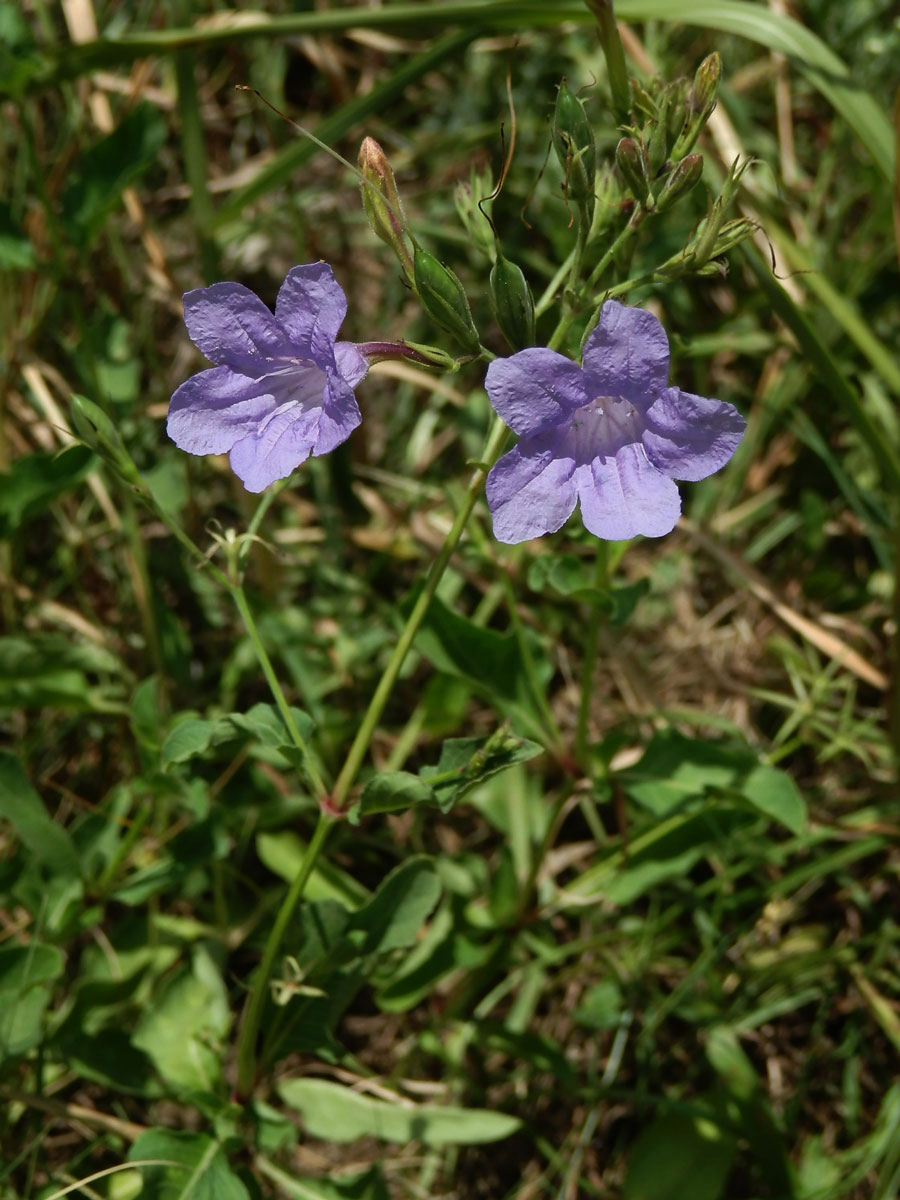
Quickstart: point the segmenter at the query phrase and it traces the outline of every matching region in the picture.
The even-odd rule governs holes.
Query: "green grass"
[[[683,491],[686,519],[668,538],[598,546],[577,519],[545,540],[509,548],[494,541],[477,471],[491,423],[481,364],[468,358],[446,376],[410,364],[375,367],[357,392],[365,420],[350,440],[260,499],[244,491],[224,460],[184,456],[164,434],[171,392],[204,364],[183,330],[180,294],[218,279],[240,280],[270,302],[291,265],[326,259],[349,297],[343,338],[456,345],[427,317],[363,214],[356,177],[237,84],[252,87],[352,163],[366,134],[385,146],[416,238],[462,279],[486,351],[507,354],[488,300],[491,235],[456,184],[471,182],[476,200],[498,179],[515,112],[515,155],[492,214],[505,250],[542,297],[576,242],[548,127],[561,77],[582,97],[604,162],[618,141],[592,15],[576,2],[268,6],[228,24],[223,3],[95,4],[100,37],[73,48],[61,10],[0,2],[3,194],[0,212],[0,1200],[58,1197],[534,1200],[887,1200],[900,1194],[896,757],[899,742],[894,670],[900,316],[891,99],[900,35],[888,5],[810,3],[802,25],[757,3],[620,0],[630,71],[645,82],[648,59],[671,80],[717,49],[725,62],[717,117],[701,140],[705,182],[614,263],[603,284],[658,313],[672,341],[674,381],[739,406],[749,431],[728,469]],[[731,162],[729,137],[756,159],[736,199],[769,239],[778,265],[746,243],[714,274],[665,280],[654,272],[692,238]],[[429,569],[435,597],[403,656],[396,649]],[[352,817],[322,825],[315,797],[336,787]],[[552,288],[537,320],[540,341],[552,337],[561,299]],[[576,356],[587,313],[575,313],[560,346]],[[447,531],[469,504],[474,511],[454,548]],[[587,269],[616,236],[617,207]]]

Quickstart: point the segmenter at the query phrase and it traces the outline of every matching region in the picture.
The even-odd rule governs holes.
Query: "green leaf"
[[[270,703],[257,703],[245,713],[232,713],[223,719],[231,722],[236,728],[250,733],[264,745],[277,749],[292,759],[298,751],[277,707]],[[300,733],[305,741],[309,741],[314,731],[314,724],[311,718],[301,710],[291,706],[290,711]]]
[[[368,1136],[403,1144],[419,1141],[431,1146],[480,1144],[498,1141],[511,1135],[521,1127],[521,1121],[516,1117],[488,1110],[394,1103],[368,1096],[325,1080],[304,1078],[285,1081],[278,1088],[281,1099],[302,1114],[308,1135],[336,1142],[345,1142]]]
[[[207,1092],[215,1092],[221,1077],[221,1055],[212,1047],[226,1033],[231,1019],[226,991],[219,972],[206,952],[197,947],[190,967],[176,975],[146,1009],[132,1040],[136,1047],[146,1053],[166,1081],[178,1088]]]
[[[724,1132],[709,1119],[674,1111],[657,1118],[638,1138],[631,1151],[623,1192],[624,1200],[716,1200],[722,1195],[736,1152],[736,1139]]]
[[[33,942],[27,946],[12,946],[0,949],[0,1058],[24,1053],[40,1043],[42,1037],[44,1015],[52,993],[52,986],[63,973],[64,961],[62,953],[55,947]]]
[[[503,634],[482,627],[450,609],[436,596],[432,601],[416,639],[416,646],[438,670],[464,678],[483,694],[488,695],[503,705],[533,713],[534,706],[519,644],[513,633]],[[552,673],[552,668],[543,656],[540,643],[529,646],[538,676],[546,683]]]
[[[361,1173],[354,1172],[343,1175],[333,1175],[329,1178],[301,1178],[290,1175],[275,1164],[267,1160],[259,1163],[260,1172],[278,1184],[281,1194],[293,1200],[389,1200],[389,1194],[382,1173],[377,1165]]]
[[[600,610],[611,624],[620,625],[627,622],[638,602],[649,590],[649,580],[642,579],[633,584],[597,588],[595,581],[595,572],[592,564],[574,555],[549,553],[536,556],[529,565],[527,577],[528,587],[537,592],[551,591],[580,603],[586,603]]]
[[[409,859],[393,870],[384,880],[370,901],[354,914],[348,928],[364,932],[365,937],[359,952],[362,956],[383,953],[411,945],[440,899],[441,883],[430,860],[422,856]]]
[[[50,818],[41,799],[28,780],[17,758],[8,751],[0,751],[0,817],[10,823],[25,848],[53,874],[73,878],[80,877],[80,862],[73,843],[65,829]]]
[[[150,103],[140,103],[131,110],[114,131],[98,140],[78,156],[68,177],[61,204],[63,225],[69,238],[76,244],[86,249],[99,233],[107,217],[118,206],[120,193],[152,164],[166,140],[166,123],[158,110]]]
[[[8,472],[0,473],[0,532],[7,536],[26,522],[46,510],[49,505],[63,493],[76,487],[88,472],[93,455],[85,445],[76,444],[56,453],[38,452],[21,456],[13,461]],[[0,236],[0,256],[2,256],[2,236]]]
[[[108,709],[110,703],[105,694],[106,687],[111,688],[110,676],[122,673],[122,665],[110,652],[96,645],[75,642],[70,638],[55,634],[33,634],[29,636],[0,637],[0,709],[51,707],[63,709]],[[100,683],[94,684],[88,675],[98,675]]]
[[[379,813],[404,811],[422,804],[436,804],[433,792],[418,776],[402,771],[385,773],[375,776],[367,782],[358,801],[349,812],[351,820]]]
[[[96,1033],[87,1033],[84,1029],[70,1030],[64,1039],[53,1039],[53,1046],[64,1054],[67,1065],[84,1078],[121,1092],[155,1098],[161,1094],[161,1086],[148,1056],[134,1045],[128,1032],[122,1028],[105,1027]]]
[[[138,1163],[144,1160],[162,1160],[182,1166],[139,1166],[143,1180],[143,1189],[140,1194],[141,1200],[251,1200],[243,1182],[230,1170],[221,1144],[205,1134],[151,1128],[140,1135],[129,1150],[128,1161]]]
[[[681,879],[713,847],[719,846],[722,841],[753,822],[754,818],[744,810],[732,805],[710,802],[700,812],[689,815],[678,814],[661,821],[629,842],[627,857],[621,849],[611,853],[567,885],[561,901],[564,905],[568,899],[603,899],[622,905],[630,903],[665,879]]]
[[[208,750],[217,723],[211,720],[196,718],[187,718],[171,729],[165,738],[160,751],[160,760],[163,767],[184,762]]]
[[[783,824],[794,833],[802,832],[806,821],[805,804],[792,780],[784,772],[760,762],[749,747],[740,743],[686,737],[674,730],[666,729],[654,735],[640,761],[633,767],[619,773],[617,778],[630,797],[658,816],[666,816],[690,800],[701,797],[708,793],[738,793],[760,811]]]
[[[706,1049],[708,1059],[739,1112],[738,1125],[741,1137],[748,1140],[772,1194],[790,1200],[795,1196],[791,1167],[784,1139],[773,1116],[755,1068],[741,1046],[734,1030],[724,1025],[709,1030]]]
[[[787,827],[793,834],[801,834],[807,827],[807,815],[805,802],[792,778],[785,772],[770,765],[756,763],[739,783],[738,790],[758,810]]]
[[[486,738],[449,738],[443,742],[439,763],[434,767],[424,766],[419,775],[432,791],[436,802],[443,812],[447,812],[470,790],[483,781],[519,763],[523,763],[543,753],[543,747],[536,742],[516,736],[504,725]]]
[[[305,891],[306,898],[311,901],[330,899],[338,901],[349,909],[356,909],[370,897],[369,891],[348,873],[321,859],[312,872]],[[307,845],[290,830],[276,833],[260,833],[256,839],[256,849],[260,859],[267,868],[289,883],[295,878]]]

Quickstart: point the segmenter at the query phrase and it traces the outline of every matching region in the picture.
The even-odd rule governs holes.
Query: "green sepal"
[[[424,308],[440,327],[451,333],[469,352],[477,352],[481,341],[474,324],[465,291],[458,277],[428,252],[416,247],[414,257],[414,277],[416,289]]]

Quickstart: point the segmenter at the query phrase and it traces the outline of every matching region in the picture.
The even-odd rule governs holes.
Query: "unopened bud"
[[[454,189],[454,202],[457,213],[471,242],[488,257],[493,258],[494,236],[489,221],[479,206],[479,202],[489,198],[493,191],[493,183],[490,173],[486,171],[478,171],[473,168],[468,182],[460,181]]]
[[[414,254],[414,279],[417,292],[424,308],[440,327],[451,333],[470,352],[477,352],[480,340],[472,318],[466,294],[458,277],[429,253],[417,247]]]
[[[413,281],[413,261],[406,239],[406,220],[393,172],[381,146],[372,137],[365,137],[360,148],[358,162],[362,174],[361,189],[362,201],[367,218],[374,233],[394,250],[409,281]]]
[[[707,123],[715,107],[717,94],[722,72],[722,62],[718,52],[713,52],[698,67],[690,94],[690,111],[683,130],[672,150],[673,157],[681,157],[690,151]]]
[[[706,119],[714,109],[722,74],[722,62],[718,51],[713,51],[698,67],[695,77],[692,95],[692,107]]]
[[[656,118],[658,108],[656,100],[649,90],[637,79],[632,78],[631,83],[632,103],[636,114],[648,119]]]
[[[564,78],[559,87],[552,125],[552,138],[555,151],[565,173],[567,193],[584,212],[588,222],[593,212],[596,165],[596,148],[593,130],[580,100],[570,91]]]
[[[667,177],[664,185],[657,198],[657,212],[663,212],[670,207],[693,188],[701,178],[703,169],[703,159],[701,154],[692,154],[678,162]]]
[[[673,157],[674,148],[680,137],[690,114],[690,84],[686,77],[681,76],[672,81],[668,86],[667,127],[667,134],[670,157]]]
[[[137,467],[129,455],[113,422],[96,403],[78,394],[73,394],[71,400],[72,423],[79,439],[102,457],[124,481],[137,486],[142,483]]]
[[[508,260],[498,251],[497,259],[490,273],[490,283],[491,297],[496,318],[501,331],[513,350],[517,351],[535,345],[535,316],[533,296],[522,270]]]
[[[655,177],[667,160],[668,150],[668,141],[666,120],[667,114],[667,101],[664,96],[658,117],[649,123],[644,140],[651,175]]]
[[[616,164],[630,193],[648,209],[653,208],[653,199],[650,187],[649,165],[646,154],[643,149],[633,138],[625,137],[620,140],[615,151]]]

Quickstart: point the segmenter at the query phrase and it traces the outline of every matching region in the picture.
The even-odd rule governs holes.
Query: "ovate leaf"
[[[140,1166],[144,1188],[140,1194],[141,1200],[250,1200],[249,1194],[241,1181],[231,1170],[220,1144],[205,1134],[150,1128],[140,1135],[131,1148],[127,1160],[137,1163],[154,1159],[175,1164],[170,1166]]]
[[[80,876],[80,865],[76,850],[66,830],[51,819],[40,797],[30,784],[17,758],[8,751],[0,751],[0,818],[9,822],[14,828],[19,839],[29,852],[53,874],[74,878]]]
[[[509,1136],[522,1126],[520,1119],[506,1114],[480,1109],[466,1109],[428,1105],[408,1105],[373,1098],[348,1088],[320,1079],[302,1078],[285,1081],[278,1089],[283,1101],[302,1114],[308,1134],[335,1142],[345,1142],[368,1136],[403,1144],[416,1140],[432,1146],[455,1144],[467,1145],[494,1142]]]

